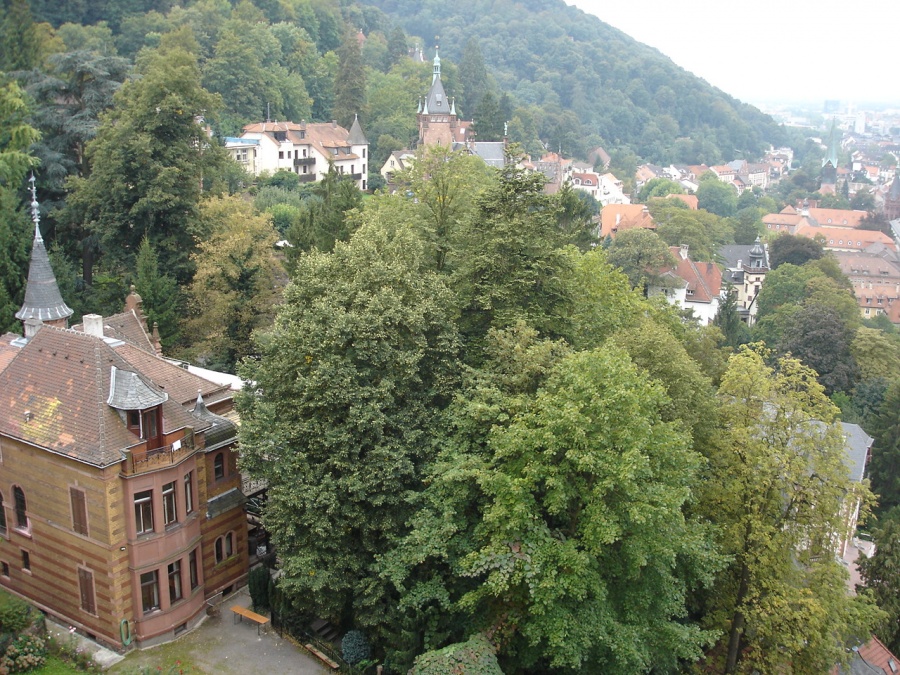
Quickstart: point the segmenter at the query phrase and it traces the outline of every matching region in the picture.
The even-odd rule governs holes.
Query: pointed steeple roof
[[[436,52],[434,61],[433,82],[425,100],[423,114],[438,114],[442,113],[451,114],[451,106],[442,84],[441,77],[441,72],[440,59],[438,55],[438,49],[436,46]]]
[[[363,132],[358,119],[358,115],[355,114],[353,123],[349,132],[348,141],[351,145],[366,145],[368,142]]]
[[[36,197],[36,191],[33,173],[30,179],[32,196],[31,208],[35,231],[24,301],[23,307],[14,316],[23,321],[34,317],[44,322],[64,320],[73,314],[73,310],[66,305],[61,296],[39,228],[39,207]]]
[[[824,167],[829,164],[835,168],[838,166],[838,146],[840,142],[837,134],[836,119],[833,117],[829,138],[827,153],[822,162],[822,166]]]

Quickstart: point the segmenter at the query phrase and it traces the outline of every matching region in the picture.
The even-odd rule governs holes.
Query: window
[[[214,476],[215,480],[219,480],[225,477],[225,470],[224,453],[219,452],[215,457],[214,462]]]
[[[138,535],[151,532],[153,531],[153,517],[152,490],[136,493],[134,499],[136,532]]]
[[[230,557],[234,554],[234,534],[230,532],[225,535],[216,539],[215,546],[215,558],[217,564]]]
[[[363,148],[362,151],[362,158],[366,159],[366,148]]]
[[[159,435],[158,430],[158,424],[157,411],[155,408],[144,413],[144,438],[149,439],[154,439]]]
[[[22,548],[21,552],[22,562],[22,569],[26,571],[31,571],[30,553]]]
[[[187,472],[184,477],[184,486],[185,508],[186,515],[192,513],[194,509],[193,502],[193,484],[192,479],[193,472]]]
[[[142,605],[143,612],[147,613],[160,608],[159,583],[158,572],[155,570],[141,574],[140,578]]]
[[[169,591],[170,603],[174,603],[182,598],[181,561],[177,560],[168,565],[168,573]]]
[[[29,522],[27,516],[27,502],[22,488],[18,486],[14,486],[14,502],[16,522],[16,527],[21,530],[28,531],[29,527]]]
[[[190,586],[191,590],[195,589],[199,586],[198,565],[198,549],[193,549],[189,555],[189,568]]]
[[[136,434],[137,436],[141,435],[140,431],[141,423],[141,416],[139,411],[128,411],[128,426],[129,430]]]
[[[3,500],[2,494],[0,494],[0,535],[7,536],[7,525],[5,507]]]
[[[308,168],[307,165],[303,165],[302,170],[303,174],[305,174],[308,172]]]
[[[163,503],[164,524],[167,525],[177,522],[176,500],[175,487],[176,483],[174,481],[163,485],[162,493]]]
[[[81,609],[90,614],[96,615],[96,608],[94,582],[93,574],[89,569],[78,568],[78,577],[81,605]]]
[[[70,487],[70,499],[72,512],[73,530],[78,534],[88,536],[88,517],[87,512],[86,499],[84,491],[74,487]]]
[[[3,560],[0,564],[0,571],[2,571],[2,576],[9,578],[10,574],[9,563]]]

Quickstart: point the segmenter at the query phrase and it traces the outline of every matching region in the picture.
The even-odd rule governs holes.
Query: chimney
[[[83,321],[84,331],[86,334],[101,338],[104,336],[103,329],[103,318],[101,315],[93,314],[83,315]]]
[[[43,325],[43,322],[37,318],[29,318],[24,321],[24,331],[26,340],[32,339]]]
[[[687,260],[688,259],[688,255],[689,245],[683,244],[681,245],[680,246],[680,255],[683,260]]]
[[[162,356],[162,349],[158,327],[158,322],[154,321],[152,330],[151,343],[157,355]]]
[[[332,120],[332,127],[335,128],[337,127],[337,123],[336,120]]]
[[[616,223],[615,221],[616,227],[618,227],[621,221],[621,213],[616,213]]]

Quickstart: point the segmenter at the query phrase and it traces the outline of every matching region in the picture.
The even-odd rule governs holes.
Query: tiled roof
[[[123,449],[134,445],[140,441],[128,430],[122,417],[107,404],[112,366],[123,371],[133,371],[134,367],[102,339],[75,331],[43,326],[20,350],[0,375],[0,432],[83,462],[103,467],[121,461]],[[163,404],[163,432],[168,433],[187,426],[205,429],[180,406],[170,400]]]
[[[709,303],[720,294],[722,281],[722,274],[720,269],[715,263],[709,262],[696,263],[688,257],[683,257],[681,246],[668,247],[676,262],[675,266],[663,271],[670,271],[686,282],[686,289],[692,293],[687,301]]]
[[[19,348],[11,345],[13,340],[20,338],[21,337],[13,333],[7,333],[0,336],[0,371],[1,373],[19,351]]]
[[[156,353],[142,322],[133,310],[103,318],[104,335],[115,339],[124,341],[152,354]],[[83,324],[73,326],[74,330],[83,332]]]
[[[299,124],[291,122],[265,122],[246,125],[243,129],[244,134],[264,134],[274,139],[275,132],[285,132],[287,140],[296,145],[311,145],[323,156],[336,160],[354,159],[359,157],[350,151],[349,132],[335,123],[303,123]]]
[[[699,201],[696,195],[680,194],[671,194],[666,197],[668,199],[677,199],[683,202],[692,210],[698,210]]]
[[[634,228],[657,229],[655,224],[645,205],[639,204],[610,204],[603,207],[601,211],[601,237],[614,236],[616,232]]]
[[[859,226],[861,222],[868,214],[866,211],[855,210],[812,208],[808,210],[810,217],[814,219],[819,225],[824,226],[830,225],[855,228]]]
[[[797,228],[794,234],[810,238],[821,236],[825,239],[824,248],[841,248],[861,250],[874,243],[882,243],[896,251],[896,245],[892,238],[879,231],[856,229],[845,227],[834,227],[814,226],[804,221]]]
[[[61,296],[39,228],[36,224],[23,306],[15,314],[16,318],[23,320],[34,318],[44,321],[51,321],[65,319],[73,314],[73,310],[67,306]],[[34,202],[35,209],[38,203]]]

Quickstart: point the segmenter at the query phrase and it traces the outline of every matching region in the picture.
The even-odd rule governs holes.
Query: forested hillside
[[[772,119],[755,108],[738,101],[675,65],[670,59],[590,15],[559,0],[475,0],[463,3],[434,0],[369,0],[365,3],[379,8],[411,34],[425,37],[431,43],[438,35],[442,54],[458,62],[469,39],[477,39],[488,70],[501,91],[509,92],[515,103],[541,119],[542,136],[551,149],[574,155],[583,154],[590,144],[600,143],[613,148],[628,146],[647,161],[712,162],[730,158],[735,148],[755,157],[764,144],[782,142],[782,132]],[[463,114],[470,115],[476,111],[464,108]]]

